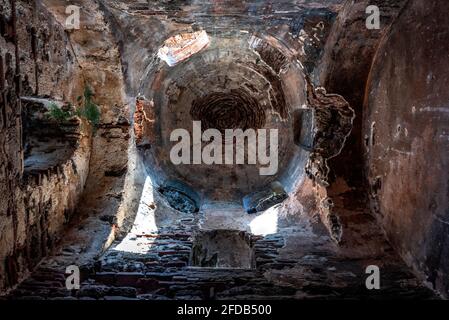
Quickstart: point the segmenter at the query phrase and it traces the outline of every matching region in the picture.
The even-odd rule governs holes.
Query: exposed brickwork
[[[97,260],[81,268],[82,281],[80,290],[65,290],[64,265],[55,265],[56,259],[50,259],[14,292],[7,299],[108,300],[150,300],[185,299],[189,300],[230,299],[352,299],[362,297],[366,299],[435,299],[433,292],[421,285],[394,255],[390,247],[374,224],[374,220],[355,203],[351,209],[343,208],[346,201],[351,200],[352,193],[341,193],[336,205],[347,231],[340,248],[336,250],[319,226],[315,225],[317,229],[311,234],[297,226],[298,231],[288,232],[281,229],[279,233],[254,238],[256,268],[252,269],[189,268],[189,261],[192,253],[193,235],[201,218],[201,214],[183,214],[183,218],[169,225],[161,225],[158,232],[129,237],[122,242],[128,244],[120,248],[120,240]],[[380,264],[383,276],[382,289],[374,292],[366,289],[364,268],[368,264]],[[129,252],[122,249],[136,243],[140,252]],[[65,255],[77,254],[66,248]],[[373,245],[377,254],[369,253]],[[360,229],[366,230],[363,235],[359,234]]]
[[[12,289],[4,299],[122,300],[127,299],[339,299],[438,298],[429,285],[447,297],[448,254],[447,181],[447,66],[446,34],[445,2],[419,0],[395,0],[213,1],[199,0],[187,5],[182,1],[150,1],[138,4],[130,0],[71,0],[81,8],[80,30],[65,30],[66,8],[64,1],[0,0],[0,295]],[[279,130],[278,174],[271,176],[259,175],[255,166],[219,164],[215,167],[176,165],[170,161],[170,134],[180,127],[190,132],[192,120],[202,120],[204,129],[263,128]],[[95,128],[74,116],[60,121],[47,118],[47,109],[55,103],[67,111],[88,85],[102,116]],[[71,264],[82,268],[81,290],[66,290],[64,269]],[[382,30],[368,30],[365,26],[367,4],[380,6]],[[365,284],[367,265],[380,266],[381,289],[369,291]],[[259,190],[267,191],[261,210],[246,210],[241,200]],[[190,36],[199,29],[204,41],[195,42]],[[363,173],[369,178],[369,189],[363,189]],[[371,196],[369,208],[364,190]],[[366,150],[365,169],[361,153]],[[415,31],[403,36],[402,29]]]
[[[156,117],[153,102],[145,100],[144,98],[137,98],[136,101],[136,110],[134,114],[134,132],[136,143],[138,147],[142,147],[149,146],[155,142],[155,125]]]

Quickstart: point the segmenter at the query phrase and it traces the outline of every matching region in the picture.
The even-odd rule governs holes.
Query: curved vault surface
[[[210,36],[210,43],[206,48],[172,67],[161,60],[155,58],[142,81],[140,91],[141,95],[151,102],[154,125],[149,133],[152,146],[143,150],[147,171],[156,185],[163,185],[169,181],[179,181],[195,191],[206,208],[210,208],[216,202],[242,203],[242,198],[249,194],[268,188],[273,182],[278,181],[288,193],[293,191],[302,180],[303,170],[308,157],[308,152],[298,147],[294,140],[294,111],[305,107],[305,78],[300,63],[291,57],[289,50],[273,38],[261,38],[242,33],[239,37],[226,37]],[[186,129],[193,138],[193,121],[201,121],[201,127],[203,131],[211,128],[219,130],[223,135],[222,146],[223,154],[233,141],[226,138],[226,129],[267,129],[267,140],[272,129],[278,130],[278,171],[273,175],[260,175],[260,168],[268,165],[248,164],[248,144],[245,145],[245,164],[184,164],[174,165],[170,158],[170,151],[176,142],[170,141],[170,134],[177,129]]]

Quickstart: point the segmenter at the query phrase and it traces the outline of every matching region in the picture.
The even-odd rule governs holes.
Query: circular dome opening
[[[297,184],[301,182],[308,154],[294,143],[294,111],[305,103],[305,80],[300,64],[291,56],[279,49],[282,45],[275,45],[249,35],[240,35],[236,37],[210,37],[210,43],[208,47],[171,67],[161,60],[155,62],[142,82],[140,92],[151,102],[152,108],[143,118],[152,115],[151,124],[151,147],[144,151],[146,167],[156,184],[162,185],[169,180],[181,181],[197,192],[202,204],[219,201],[238,203],[242,205],[243,198],[254,193],[269,189],[273,182],[278,181],[284,188],[287,194],[294,191]],[[196,121],[201,122],[201,134],[210,129],[215,129],[222,134],[223,153],[237,141],[226,138],[226,130],[255,130],[256,142],[250,145],[246,136],[244,147],[245,163],[236,163],[234,154],[234,163],[214,163],[194,162],[194,154],[199,143],[202,150],[210,141],[194,139],[195,134],[194,125]],[[174,145],[180,141],[171,140],[171,134],[178,129],[182,130],[190,140],[189,163],[174,164],[170,159],[171,151]],[[248,147],[257,148],[261,144],[259,130],[265,130],[267,149],[258,153],[257,163],[248,163]],[[261,161],[262,156],[269,157],[275,153],[277,169],[272,175],[262,175],[260,169],[269,167],[270,163]],[[272,149],[270,136],[276,130],[277,147]]]

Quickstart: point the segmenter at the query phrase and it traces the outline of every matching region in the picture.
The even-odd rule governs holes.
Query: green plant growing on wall
[[[49,118],[53,119],[59,123],[64,123],[68,121],[73,115],[72,112],[64,110],[61,108],[55,103],[50,103],[48,113]]]
[[[68,121],[71,117],[76,116],[86,120],[93,126],[94,130],[98,126],[100,122],[101,114],[99,107],[93,101],[93,93],[89,86],[85,86],[83,96],[79,96],[77,99],[78,105],[75,111],[68,111],[64,110],[54,103],[50,103],[47,114],[49,118],[53,119],[59,123],[64,123]]]
[[[76,115],[87,120],[94,128],[99,125],[101,114],[99,107],[93,101],[93,93],[89,86],[86,86],[84,90],[83,96],[79,96],[77,100],[78,100],[79,106],[76,112]]]

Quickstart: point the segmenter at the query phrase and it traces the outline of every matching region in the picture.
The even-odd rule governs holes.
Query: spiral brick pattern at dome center
[[[256,129],[264,127],[266,120],[265,110],[259,104],[257,100],[244,90],[237,89],[227,93],[219,92],[215,92],[194,101],[193,101],[190,113],[193,119],[202,122],[203,129],[217,129],[223,132],[226,129]]]

